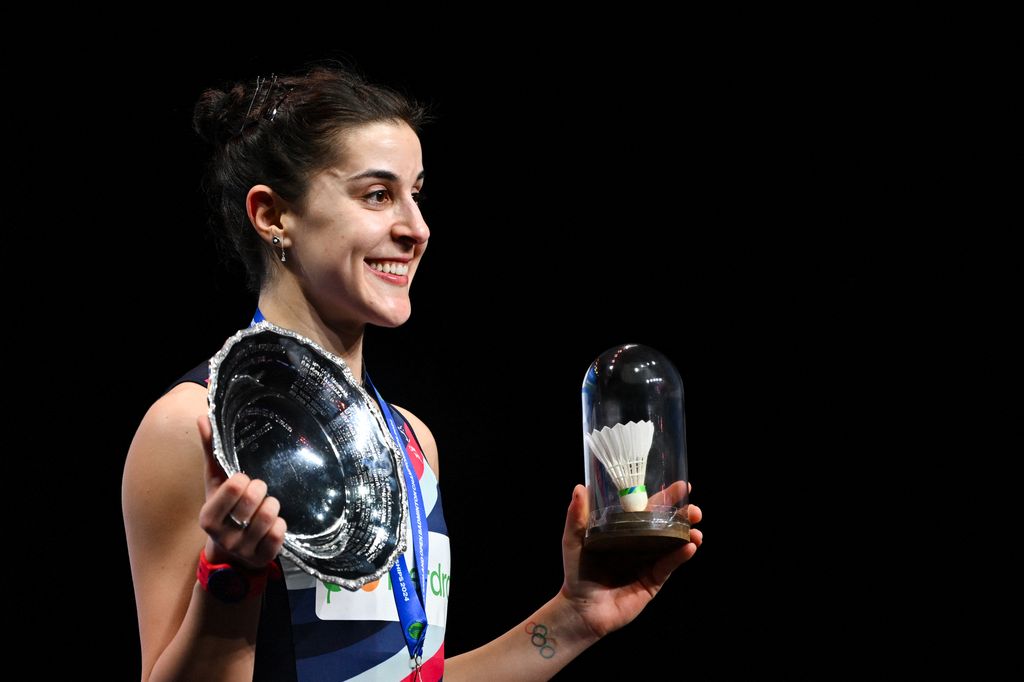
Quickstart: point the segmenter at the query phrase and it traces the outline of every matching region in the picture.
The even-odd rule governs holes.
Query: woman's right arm
[[[223,603],[202,589],[195,577],[200,552],[205,547],[208,561],[252,567],[265,566],[279,551],[284,538],[284,521],[278,517],[279,503],[266,495],[266,485],[240,474],[227,478],[211,454],[206,390],[197,385],[181,384],[160,399],[147,411],[128,452],[123,479],[122,502],[140,629],[143,681],[214,679],[227,681],[252,679],[261,595],[232,604]],[[223,521],[233,511],[238,519],[251,521],[248,529],[238,529]]]

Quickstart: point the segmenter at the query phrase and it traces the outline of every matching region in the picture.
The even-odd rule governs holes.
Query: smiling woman
[[[367,323],[391,328],[406,322],[412,312],[408,291],[430,235],[416,201],[423,184],[422,152],[417,134],[404,120],[369,123],[339,132],[336,143],[343,151],[334,165],[312,176],[306,194],[298,201],[287,201],[266,184],[257,184],[249,190],[246,200],[251,223],[264,242],[272,242],[276,236],[282,252],[291,252],[293,268],[284,267],[260,296],[260,308],[269,321],[283,320],[290,329],[291,311],[307,309],[299,322],[307,329],[313,318],[359,330]],[[361,366],[353,364],[353,371],[359,376]]]
[[[220,680],[429,679],[547,679],[603,635],[628,623],[646,606],[675,568],[695,554],[701,531],[691,531],[691,544],[637,566],[634,576],[609,578],[581,552],[588,511],[583,486],[574,489],[563,536],[564,585],[545,605],[493,642],[446,661],[444,641],[451,573],[449,545],[438,485],[438,452],[429,429],[411,413],[375,397],[398,447],[404,449],[412,498],[418,500],[416,533],[406,556],[415,571],[404,581],[399,559],[390,577],[352,592],[316,580],[280,555],[288,526],[265,482],[239,473],[227,476],[213,457],[208,409],[208,366],[204,363],[176,381],[145,415],[130,447],[124,471],[122,501],[139,619],[143,680],[214,679]],[[344,69],[317,67],[300,75],[262,79],[205,92],[196,107],[195,128],[214,148],[206,185],[225,246],[244,263],[258,306],[255,317],[300,334],[342,359],[357,382],[364,381],[363,347],[366,325],[397,327],[411,316],[410,287],[431,235],[417,204],[425,176],[418,132],[423,110],[387,88],[370,85]],[[700,510],[690,506],[690,522],[700,521]]]

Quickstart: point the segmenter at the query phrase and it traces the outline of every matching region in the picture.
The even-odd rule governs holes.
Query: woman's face
[[[287,234],[291,236],[290,252],[295,256],[296,274],[305,293],[325,320],[343,324],[373,324],[390,328],[404,323],[411,314],[409,289],[430,234],[416,201],[423,184],[422,152],[417,134],[405,123],[382,122],[364,125],[346,132],[341,139],[341,162],[313,177],[306,200],[282,217]]]

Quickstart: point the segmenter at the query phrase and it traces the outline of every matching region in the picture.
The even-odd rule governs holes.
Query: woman
[[[239,473],[227,478],[212,455],[204,365],[172,386],[147,412],[132,443],[124,472],[123,505],[140,626],[143,680],[364,679],[481,679],[547,679],[601,636],[633,620],[677,566],[691,557],[701,542],[700,531],[692,530],[693,542],[640,571],[634,580],[612,587],[581,577],[580,563],[588,500],[583,485],[574,490],[563,537],[564,585],[526,621],[484,647],[444,660],[446,534],[437,487],[438,455],[429,429],[407,409],[391,409],[410,459],[426,456],[418,471],[430,536],[428,566],[440,566],[426,594],[427,625],[420,655],[413,658],[394,612],[391,583],[352,593],[330,590],[285,561],[275,563],[288,527],[265,483]],[[269,79],[203,94],[194,114],[197,131],[216,146],[207,186],[222,221],[223,235],[245,264],[261,315],[276,325],[296,331],[344,359],[357,381],[361,380],[365,325],[397,327],[411,315],[409,289],[430,236],[417,202],[425,178],[417,130],[422,111],[392,91],[369,85],[345,70],[319,67],[301,76]],[[225,595],[210,578],[220,567],[246,578],[244,594]],[[700,510],[690,505],[691,522],[700,521]],[[285,580],[274,576],[280,564]]]

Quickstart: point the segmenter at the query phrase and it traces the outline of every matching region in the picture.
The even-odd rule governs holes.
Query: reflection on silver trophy
[[[228,475],[241,471],[268,484],[269,493],[281,501],[281,515],[289,525],[282,553],[315,577],[353,590],[382,577],[405,547],[406,491],[401,472],[403,454],[390,436],[378,405],[356,381],[342,359],[302,336],[264,321],[235,334],[211,360],[209,394],[214,453]]]

